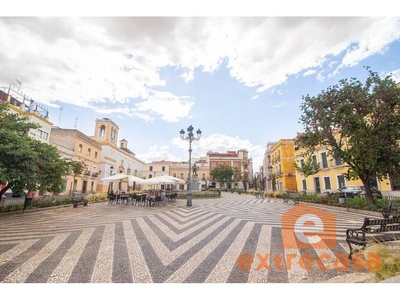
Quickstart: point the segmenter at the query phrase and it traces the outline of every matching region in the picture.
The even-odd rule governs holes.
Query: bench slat
[[[349,229],[346,230],[346,241],[350,247],[349,259],[351,259],[353,254],[360,251],[365,248],[368,243],[373,243],[400,240],[400,217],[396,217],[380,219],[372,219],[367,217],[364,220],[363,224],[361,228]],[[357,249],[354,249],[352,245],[356,245],[363,246],[361,250]]]

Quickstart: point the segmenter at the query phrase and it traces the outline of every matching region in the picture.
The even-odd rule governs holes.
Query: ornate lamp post
[[[112,166],[110,166],[110,176],[112,176],[113,171],[114,167]],[[112,182],[110,180],[109,184],[108,191],[111,192],[111,186]]]
[[[189,141],[189,174],[188,183],[187,202],[187,206],[192,206],[192,201],[191,182],[191,168],[192,170],[191,161],[191,151],[192,153],[191,145],[192,141],[197,141],[200,139],[202,131],[199,128],[196,133],[197,135],[195,138],[193,132],[194,129],[191,124],[187,129],[188,133],[186,137],[185,136],[185,131],[182,129],[180,132],[180,136],[182,140],[186,140]]]

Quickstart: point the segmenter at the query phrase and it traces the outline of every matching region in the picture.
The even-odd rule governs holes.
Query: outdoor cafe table
[[[122,195],[118,195],[118,200],[120,200],[116,202],[118,203],[119,201],[122,205],[123,204],[125,200],[125,204],[128,204],[128,202],[131,196],[130,194],[120,194]]]

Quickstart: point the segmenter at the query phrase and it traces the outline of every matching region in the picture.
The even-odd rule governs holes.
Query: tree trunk
[[[369,207],[370,206],[374,203],[374,201],[370,185],[369,180],[364,180],[361,178],[360,178],[363,184],[365,191],[365,197]]]

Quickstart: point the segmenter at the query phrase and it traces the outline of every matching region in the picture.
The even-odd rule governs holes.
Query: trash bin
[[[345,194],[343,193],[339,193],[339,204],[345,204]]]

